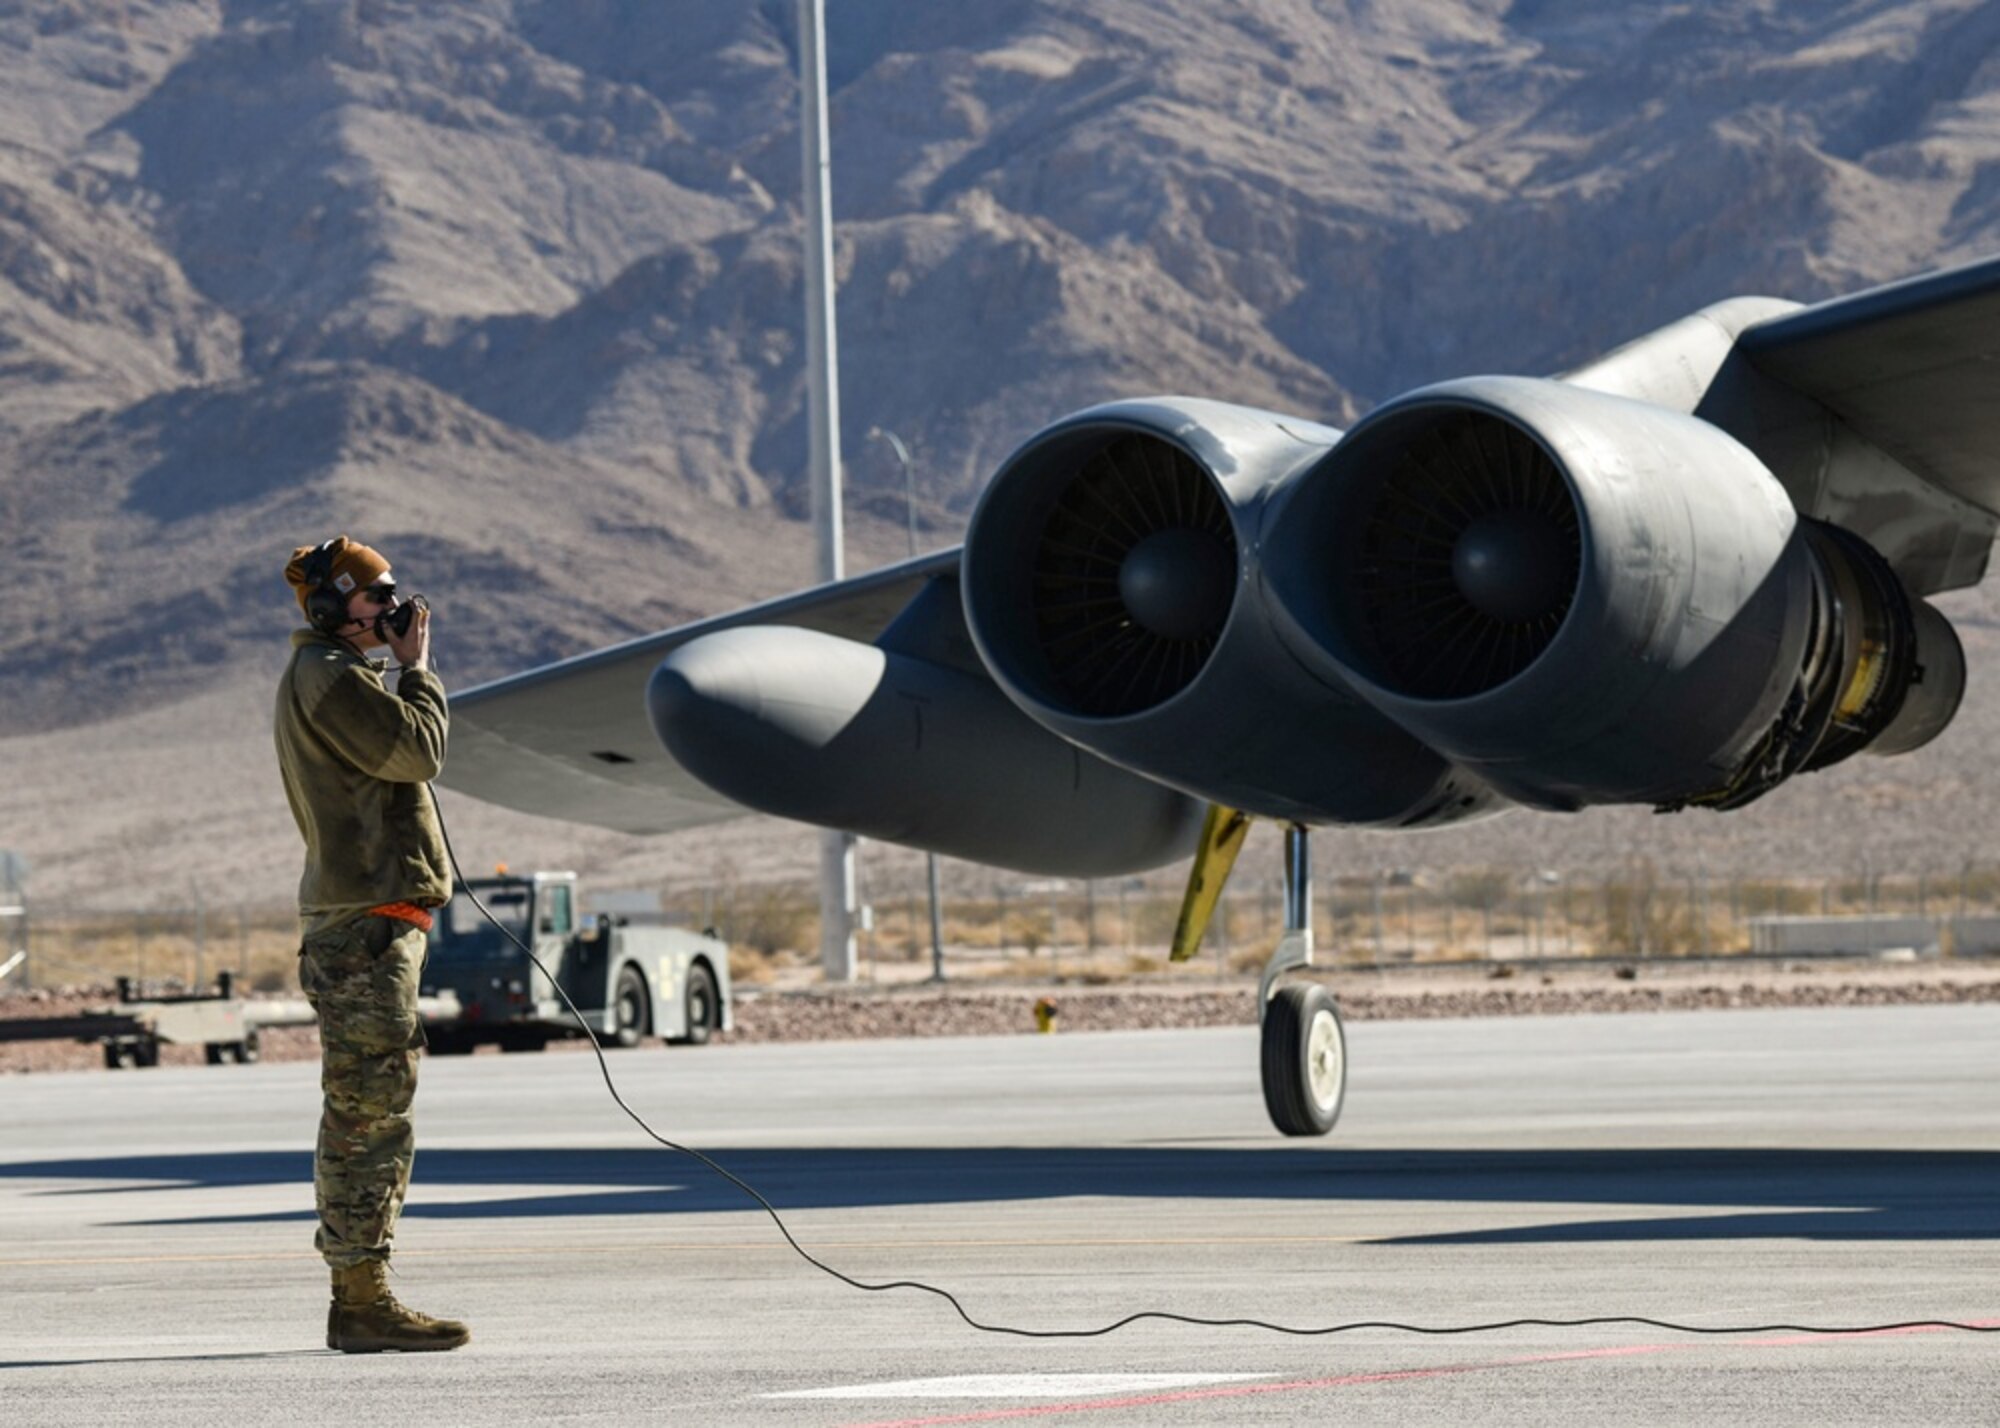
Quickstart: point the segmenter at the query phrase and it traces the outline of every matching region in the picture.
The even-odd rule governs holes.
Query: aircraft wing
[[[669,832],[736,817],[748,812],[692,778],[663,747],[648,720],[644,697],[649,679],[667,653],[699,637],[739,625],[787,625],[866,642],[874,639],[930,579],[956,575],[960,553],[954,548],[616,645],[473,688],[452,698],[449,760],[439,782],[459,792],[524,812],[643,834]]]
[[[1435,827],[1513,803],[1568,810],[1598,803],[1733,807],[1866,747],[1890,755],[1920,748],[1951,722],[1963,689],[1964,656],[1944,617],[1917,598],[1982,578],[2000,511],[2000,258],[1788,312],[1769,300],[1734,299],[1626,344],[1578,379],[1462,378],[1389,401],[1344,434],[1290,417],[1187,396],[1114,403],[1063,417],[1028,440],[987,483],[963,546],[537,669],[459,696],[445,784],[511,808],[638,833],[668,832],[758,811],[1010,867],[1090,873],[1159,865],[1192,845],[1206,804],[1307,825]],[[1820,647],[1847,628],[1879,635]]]
[[[2000,307],[2000,258],[1921,276],[1820,304],[1745,329],[1736,348],[1757,371],[1828,408],[1863,439],[1877,446],[1932,486],[1989,513],[2000,509]]]

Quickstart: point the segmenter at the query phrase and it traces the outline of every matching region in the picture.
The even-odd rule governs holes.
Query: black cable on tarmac
[[[1636,1315],[1607,1315],[1557,1319],[1532,1317],[1457,1325],[1425,1325],[1383,1320],[1354,1321],[1321,1326],[1289,1326],[1251,1317],[1225,1318],[1204,1317],[1163,1310],[1141,1310],[1094,1329],[1034,1329],[984,1322],[972,1316],[954,1294],[931,1284],[912,1280],[873,1282],[861,1281],[821,1261],[799,1244],[767,1197],[704,1153],[660,1134],[624,1100],[616,1086],[596,1035],[564,989],[528,946],[490,912],[470,890],[450,843],[433,786],[428,786],[448,855],[462,891],[488,920],[527,955],[555,990],[588,1039],[612,1101],[648,1137],[662,1147],[693,1158],[743,1192],[766,1212],[790,1248],[811,1266],[854,1289],[874,1293],[908,1289],[944,1299],[967,1325],[978,1332],[1032,1339],[1081,1339],[1105,1336],[1136,1323],[1151,1320],[1214,1328],[1247,1328],[1296,1337],[1322,1337],[1369,1330],[1438,1337],[1480,1334],[1519,1328],[1576,1329],[1616,1325],[1647,1327],[1671,1333],[1704,1336],[1734,1336],[1792,1333],[1813,1336],[1853,1336],[1926,1329],[1985,1334],[2000,1332],[2000,1323],[1983,1324],[1933,1319],[1862,1325],[1826,1326],[1784,1323],[1724,1326],[1701,1326]]]

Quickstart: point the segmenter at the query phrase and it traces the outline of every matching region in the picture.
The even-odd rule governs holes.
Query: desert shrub
[[[818,939],[818,916],[817,905],[806,891],[795,887],[765,886],[741,890],[732,901],[729,920],[730,941],[766,955],[803,948]]]

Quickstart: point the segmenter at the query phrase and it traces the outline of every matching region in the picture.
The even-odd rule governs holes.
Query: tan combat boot
[[[332,1270],[332,1294],[327,1333],[327,1347],[347,1353],[371,1353],[389,1350],[410,1352],[451,1350],[470,1342],[468,1326],[457,1321],[438,1319],[407,1309],[398,1302],[388,1287],[384,1262],[368,1261],[350,1268]]]

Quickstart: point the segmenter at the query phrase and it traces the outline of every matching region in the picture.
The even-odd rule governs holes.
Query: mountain
[[[0,0],[0,824],[49,890],[98,893],[115,865],[121,900],[182,894],[189,871],[279,901],[296,857],[264,738],[265,703],[293,611],[278,572],[290,548],[344,529],[381,547],[439,606],[440,657],[457,686],[807,583],[798,109],[792,0],[167,0],[142,6]],[[828,14],[843,413],[854,569],[905,553],[903,474],[879,428],[909,444],[923,545],[953,541],[985,478],[1013,445],[1062,412],[1107,398],[1178,390],[1343,422],[1410,385],[1475,371],[1550,372],[1721,296],[1755,291],[1807,301],[2000,249],[2000,10],[1968,0],[1603,5],[1571,0],[1245,0],[1225,7],[1194,0],[833,0]],[[1747,856],[1791,866],[1849,865],[1866,849],[1955,864],[1977,850],[1990,694],[1978,673],[1961,724],[1919,757],[1834,772],[1736,819],[1537,818],[1402,844],[1333,840],[1345,860],[1564,858]],[[805,841],[769,830],[632,847],[494,817],[478,826],[553,859],[607,858],[638,875]],[[191,801],[205,808],[198,856],[181,839]],[[1953,606],[1977,627],[1991,608],[1982,591]],[[136,776],[148,758],[178,760],[174,779]]]

